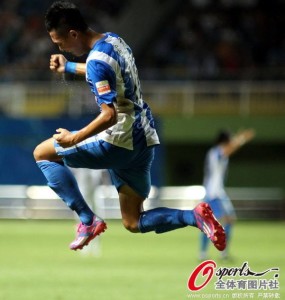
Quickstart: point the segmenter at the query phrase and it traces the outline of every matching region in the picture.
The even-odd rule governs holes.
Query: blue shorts
[[[108,169],[113,183],[118,190],[123,185],[128,185],[142,197],[147,199],[151,186],[151,182],[150,171],[155,151],[154,146],[147,147],[144,142],[135,146],[134,150],[130,150],[110,144],[94,136],[70,148],[62,148],[55,142],[55,149],[58,155],[63,156],[63,160],[66,165],[73,168],[104,169]]]
[[[208,203],[213,211],[214,215],[219,219],[220,219],[227,216],[235,217],[236,216],[234,208],[231,201],[228,197],[218,198],[210,199],[206,197],[204,200],[204,201]]]

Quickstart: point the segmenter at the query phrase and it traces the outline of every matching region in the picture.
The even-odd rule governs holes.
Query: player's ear
[[[73,39],[77,39],[78,35],[78,32],[75,30],[70,30],[69,32],[69,36],[73,38]]]

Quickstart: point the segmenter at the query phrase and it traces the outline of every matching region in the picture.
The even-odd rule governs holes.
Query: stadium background
[[[162,140],[162,146],[158,152],[153,170],[154,184],[159,187],[201,185],[202,181],[204,156],[218,130],[225,127],[233,131],[250,127],[256,130],[256,139],[239,151],[231,160],[227,184],[235,194],[234,204],[238,206],[240,217],[248,221],[257,220],[255,238],[259,233],[259,228],[277,226],[276,232],[281,232],[284,218],[285,164],[285,86],[285,44],[284,19],[285,1],[247,0],[190,0],[186,1],[172,0],[121,1],[117,0],[91,1],[76,1],[94,29],[101,31],[113,31],[121,35],[133,49],[141,78],[146,101],[152,106]],[[11,217],[6,213],[7,206],[14,210],[17,187],[39,185],[44,185],[45,181],[35,164],[32,155],[34,147],[41,141],[51,136],[57,127],[78,128],[90,120],[97,112],[88,88],[82,79],[72,76],[59,77],[48,70],[49,56],[57,51],[52,44],[45,30],[43,21],[45,9],[54,1],[18,0],[1,0],[0,7],[0,200],[2,238],[11,227],[15,232],[15,237],[23,242],[24,256],[30,253],[30,243],[25,244],[22,234],[34,239],[27,230],[35,224],[4,220]],[[3,268],[11,277],[2,272],[3,299],[19,299],[10,291],[6,279],[21,279],[20,264],[15,266],[15,273],[2,261]],[[261,246],[266,253],[256,263],[259,269],[281,265],[279,247],[274,260],[270,255],[272,241]],[[3,255],[16,254],[19,245],[11,238],[1,250]],[[53,235],[64,223],[50,224],[45,222],[39,224],[51,228],[47,238],[53,239]],[[158,284],[153,291],[153,299],[166,299],[163,287]],[[122,290],[126,299],[148,299],[143,293],[140,298],[133,285],[129,298],[126,290]],[[35,299],[44,291],[35,289],[35,294],[23,289],[22,299]],[[55,288],[56,294],[47,294],[49,299],[66,299],[63,291]],[[172,298],[178,295],[177,299],[185,299],[186,291],[172,289]],[[241,233],[237,230],[237,241],[244,236],[246,223],[240,223]],[[256,253],[247,251],[243,259],[254,259]],[[183,269],[183,260],[177,263],[184,273],[190,271],[190,267]],[[279,222],[264,226],[266,219]],[[116,225],[111,224],[118,235],[122,234]],[[51,248],[45,255],[54,259]],[[30,273],[34,280],[37,273],[33,268]],[[175,288],[181,283],[172,278]],[[43,258],[38,257],[37,264],[43,264]],[[197,240],[192,254],[196,256]],[[149,241],[159,247],[151,236]],[[58,249],[61,259],[66,255]],[[183,231],[176,239],[184,238]],[[43,274],[50,269],[42,267]],[[158,259],[159,255],[147,250]],[[167,241],[159,238],[163,245]],[[25,215],[28,220],[33,215]],[[171,234],[168,240],[175,239]],[[106,237],[106,243],[112,244]],[[72,259],[69,253],[67,261]],[[23,270],[30,270],[25,265]]]

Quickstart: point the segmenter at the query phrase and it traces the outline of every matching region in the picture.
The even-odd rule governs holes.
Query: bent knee
[[[36,161],[45,160],[56,161],[61,159],[56,153],[55,151],[53,139],[49,139],[41,143],[34,149],[33,154],[34,158]]]
[[[132,221],[123,220],[123,224],[125,228],[126,229],[130,232],[132,233],[136,233],[140,232],[138,227],[138,223],[139,222],[135,221],[130,222]]]
[[[40,146],[39,145],[37,146],[36,147],[33,152],[34,159],[37,161],[38,160],[40,160],[41,154]]]
[[[42,148],[41,144],[39,145],[34,149],[33,153],[34,159],[37,161],[46,159],[45,158],[45,154],[43,150],[43,146]]]

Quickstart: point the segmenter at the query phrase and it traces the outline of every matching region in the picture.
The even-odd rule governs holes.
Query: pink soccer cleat
[[[226,237],[224,229],[220,223],[218,222],[213,213],[211,208],[210,207],[208,203],[202,202],[195,207],[193,211],[196,218],[197,226],[202,232],[204,232],[214,245],[219,251],[223,251],[226,247]]]
[[[107,229],[107,226],[105,222],[101,219],[95,216],[94,216],[92,224],[88,226],[82,223],[78,224],[77,233],[75,240],[69,246],[71,250],[75,250],[80,249],[80,250],[85,246],[89,244],[89,242],[99,235]]]

